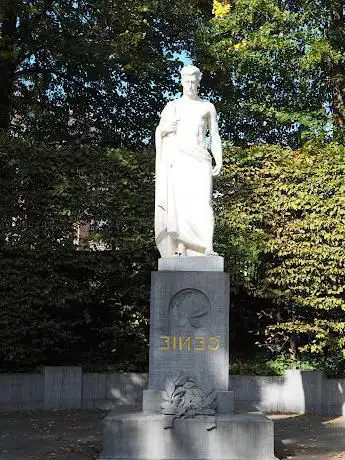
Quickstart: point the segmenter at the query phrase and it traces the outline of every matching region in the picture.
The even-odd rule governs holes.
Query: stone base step
[[[198,416],[194,418],[178,419],[174,421],[173,428],[164,429],[166,416],[159,414],[149,414],[141,412],[124,413],[112,412],[105,418],[104,443],[104,449],[99,460],[259,460],[276,460],[274,456],[274,433],[273,422],[267,417],[260,413],[237,414],[233,415],[221,414],[216,415],[217,427],[208,432],[210,418],[206,416]]]

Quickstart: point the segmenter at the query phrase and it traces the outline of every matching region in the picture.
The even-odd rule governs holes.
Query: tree
[[[321,1],[259,0],[214,0],[214,18],[200,34],[195,53],[197,61],[205,63],[204,88],[212,93],[222,117],[222,126],[225,137],[239,144],[258,142],[279,143],[292,146],[300,146],[303,141],[317,136],[330,137],[342,136],[345,112],[344,96],[345,66],[344,50],[345,36],[344,12],[345,4],[343,0]]]
[[[142,369],[147,359],[147,326],[150,272],[157,260],[153,236],[154,185],[153,181],[154,157],[150,151],[130,152],[123,149],[93,148],[89,146],[58,146],[0,136],[1,201],[0,205],[0,258],[1,262],[0,301],[1,318],[0,336],[2,369],[31,369],[44,364],[78,363],[106,368],[108,364],[125,370]],[[73,224],[80,219],[92,221],[92,240],[106,242],[107,251],[77,251],[73,243]]]
[[[324,29],[325,37],[328,41],[333,52],[329,54],[334,55],[333,59],[328,59],[330,70],[330,85],[332,93],[332,106],[334,117],[334,125],[340,128],[345,128],[345,66],[344,51],[345,29],[345,1],[333,1],[330,6],[330,10],[329,27]]]
[[[250,148],[231,148],[226,151],[224,166],[224,173],[218,190],[224,194],[219,214],[219,224],[227,228],[230,236],[227,259],[235,253],[242,264],[232,265],[232,270],[237,269],[240,284],[257,299],[265,299],[257,328],[261,330],[260,342],[273,351],[325,356],[341,363],[345,354],[345,324],[344,320],[345,300],[345,212],[344,207],[345,147],[335,143],[309,143],[299,150],[284,149],[278,146],[254,146]],[[248,269],[254,264],[257,268],[256,272]]]
[[[7,131],[11,121],[14,129],[39,139],[59,141],[70,140],[136,147],[142,146],[150,140],[157,116],[169,94],[177,89],[176,75],[180,62],[177,56],[183,50],[188,50],[196,27],[205,10],[205,6],[201,0],[185,3],[180,0],[162,5],[159,0],[129,0],[125,2],[117,0],[22,0],[4,0],[0,7],[1,28],[0,57],[1,78],[0,85],[0,129]]]
[[[15,5],[5,1],[0,12],[1,29],[0,50],[0,130],[8,131],[10,124],[10,95],[13,91],[14,74],[15,70],[14,44],[16,29],[16,24]]]
[[[165,2],[158,0],[3,0],[0,5],[0,130],[8,134],[0,137],[0,168],[2,173],[0,210],[1,296],[1,359],[5,369],[32,368],[41,364],[90,363],[90,355],[96,364],[118,362],[120,368],[127,370],[138,367],[133,358],[142,366],[147,357],[147,325],[150,270],[154,267],[157,258],[153,238],[153,153],[142,149],[152,138],[159,112],[178,85],[179,53],[189,51],[199,20],[211,12],[209,2],[201,0]],[[77,251],[73,243],[73,225],[81,220],[91,223],[91,239],[105,242],[108,252]]]

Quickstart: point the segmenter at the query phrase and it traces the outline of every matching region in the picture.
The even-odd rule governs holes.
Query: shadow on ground
[[[107,412],[99,410],[52,410],[48,411],[37,410],[33,411],[0,413],[0,460],[92,460],[98,458],[102,448],[102,434],[103,430],[102,421]]]
[[[102,448],[102,421],[107,412],[99,410],[54,410],[48,411],[37,410],[33,411],[0,413],[0,460],[95,460],[99,455]],[[345,460],[345,417],[338,417],[307,415],[272,415],[275,425],[275,440],[276,456],[281,460],[292,460],[296,459],[313,460]]]
[[[309,415],[272,415],[275,425],[275,454],[281,460],[291,460],[295,459],[314,460],[328,460],[332,459],[336,460],[345,459],[345,417],[340,417]]]

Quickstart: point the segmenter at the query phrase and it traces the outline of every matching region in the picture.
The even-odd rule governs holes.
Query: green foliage
[[[305,360],[294,359],[288,356],[280,355],[275,357],[271,357],[264,355],[259,355],[252,359],[246,360],[246,361],[238,359],[230,361],[229,370],[229,374],[240,375],[274,376],[283,376],[286,370],[292,369],[307,370],[315,370],[313,363],[311,361]]]
[[[147,335],[150,271],[154,268],[157,257],[154,246],[152,220],[154,190],[153,179],[154,155],[150,152],[133,152],[117,149],[51,147],[47,144],[34,143],[2,137],[0,141],[1,194],[0,263],[1,267],[0,296],[1,323],[0,334],[2,369],[31,369],[44,364],[85,364],[97,368],[106,368],[109,363],[116,363],[121,370],[145,369],[147,362]],[[107,251],[77,251],[73,241],[75,234],[75,223],[83,221],[92,222],[91,238],[106,243]]]
[[[297,352],[307,355],[328,356],[343,354],[345,349],[345,323],[343,317],[345,306],[345,180],[345,148],[336,143],[328,144],[309,143],[299,150],[290,150],[275,146],[262,146],[245,149],[229,147],[225,156],[224,174],[218,188],[223,195],[218,221],[232,236],[228,252],[235,251],[242,256],[243,263],[236,266],[238,283],[245,287],[246,291],[262,301],[263,308],[259,315],[258,341],[274,352],[289,352],[293,355]],[[250,275],[246,267],[252,264],[256,265],[255,276]],[[250,257],[248,248],[250,244],[253,248]]]
[[[225,137],[238,145],[272,141],[296,147],[305,144],[301,150],[285,150],[275,145],[246,148],[227,148],[224,171],[217,183],[219,194],[215,195],[217,219],[216,234],[217,250],[224,255],[232,278],[231,339],[238,344],[245,328],[270,350],[319,356],[333,373],[343,358],[345,322],[342,318],[345,305],[344,202],[344,148],[337,143],[323,144],[324,137],[344,140],[344,2],[336,0],[329,2],[237,0],[222,8],[222,14],[205,27],[203,20],[210,14],[211,2],[200,0],[167,2],[162,9],[159,1],[80,0],[75,2],[3,0],[0,6],[0,129],[7,130],[10,119],[17,137],[0,137],[1,200],[0,217],[1,358],[5,369],[32,368],[42,364],[77,363],[104,370],[113,361],[117,369],[133,370],[146,366],[149,276],[157,257],[153,241],[153,153],[139,150],[150,141],[163,103],[177,90],[178,52],[192,49],[204,72],[203,89],[216,100]],[[77,252],[73,243],[76,223],[91,222],[91,239],[106,246],[107,252]],[[198,30],[198,47],[193,41]]]
[[[222,129],[225,137],[238,145],[245,145],[258,142],[276,143],[297,147],[306,141],[317,138],[341,136],[345,123],[345,53],[344,1],[325,2],[265,0],[230,0],[222,3],[230,5],[227,14],[216,17],[207,25],[200,29],[195,53],[197,61],[205,68],[203,87],[213,95],[222,119]]]
[[[149,270],[137,274],[130,265],[124,266],[121,255],[112,252],[98,253],[55,251],[3,251],[1,253],[1,268],[2,274],[0,287],[1,329],[1,370],[30,370],[45,364],[57,365],[70,364],[101,366],[105,367],[107,363],[113,363],[126,370],[145,368],[147,360],[147,313],[148,296],[146,287],[149,282]]]
[[[100,239],[104,238],[113,249],[144,244],[145,241],[153,239],[150,210],[153,202],[154,155],[148,151],[132,153],[123,149],[106,149],[76,146],[55,147],[43,142],[31,143],[2,136],[0,140],[0,166],[3,173],[3,179],[1,183],[1,244],[5,247],[17,247],[29,249],[47,247],[72,247],[75,223],[85,221],[94,221],[94,231]]]
[[[164,6],[158,0],[82,0],[67,2],[32,0],[2,0],[0,5],[0,143],[1,197],[0,201],[1,309],[0,355],[3,369],[31,368],[44,364],[80,363],[103,370],[111,363],[121,370],[141,369],[146,365],[149,275],[157,260],[153,239],[153,176],[154,154],[142,149],[152,140],[158,114],[169,97],[178,90],[177,74],[181,65],[180,52],[189,52],[198,22],[212,10],[205,0],[167,2]],[[77,252],[74,242],[76,224],[91,223],[90,239],[108,250],[101,252]],[[1,131],[9,133],[13,137],[5,137]]]
[[[300,358],[294,358],[287,354],[268,355],[262,353],[246,359],[240,358],[234,358],[230,359],[229,369],[229,373],[235,375],[279,376],[284,376],[285,372],[290,369],[305,370],[314,370],[321,371],[329,378],[345,378],[345,363],[342,355],[340,352],[325,355],[317,356],[311,354]]]
[[[0,121],[10,114],[13,131],[45,141],[94,143],[135,148],[143,147],[152,136],[157,114],[163,107],[167,97],[178,89],[176,78],[181,63],[176,56],[183,50],[190,50],[194,31],[206,8],[202,1],[196,0],[187,3],[180,0],[169,2],[163,8],[158,0],[81,0],[67,2],[34,0],[2,1],[0,7],[0,30],[3,35],[3,50],[0,43],[0,94],[0,102],[7,93],[10,97],[0,105]],[[0,123],[0,129],[6,129],[6,124]],[[15,25],[10,29],[7,24]]]
[[[343,354],[341,350],[335,350],[334,352],[329,354],[323,355],[319,355],[314,358],[315,365],[318,370],[322,370],[328,378],[345,378],[345,362]]]

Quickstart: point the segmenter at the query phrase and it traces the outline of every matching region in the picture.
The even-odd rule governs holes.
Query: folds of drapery
[[[187,151],[177,144],[175,135],[171,134],[161,139],[161,147],[156,157],[156,184],[155,207],[155,235],[156,243],[162,257],[168,257],[173,255],[178,241],[184,243],[188,248],[196,253],[204,254],[206,248],[212,248],[214,221],[211,199],[212,193],[212,164],[210,155],[206,149],[202,147]]]

